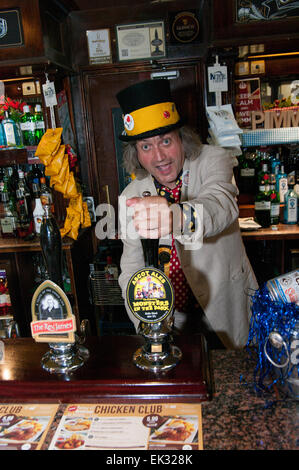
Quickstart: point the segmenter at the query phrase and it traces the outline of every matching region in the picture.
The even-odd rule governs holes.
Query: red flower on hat
[[[170,118],[170,113],[168,111],[164,111],[163,114],[164,118],[166,118],[166,119]]]

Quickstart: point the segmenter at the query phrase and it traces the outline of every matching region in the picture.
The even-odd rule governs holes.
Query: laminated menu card
[[[49,450],[150,450],[154,449],[163,450],[201,450],[203,445],[202,438],[202,424],[201,405],[167,403],[147,403],[139,404],[125,403],[119,404],[109,403],[99,404],[73,404],[67,406],[49,446]]]
[[[0,450],[39,450],[44,442],[46,435],[58,409],[58,404],[4,404],[0,403]]]

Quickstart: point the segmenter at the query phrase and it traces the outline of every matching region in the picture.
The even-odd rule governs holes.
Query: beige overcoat
[[[238,223],[238,208],[236,200],[238,189],[233,183],[233,168],[237,161],[222,148],[203,144],[197,158],[193,160],[185,159],[183,170],[183,182],[181,194],[181,202],[186,202],[197,211],[198,228],[192,238],[177,236],[176,247],[183,271],[196,298],[204,311],[209,323],[227,348],[241,348],[247,343],[251,310],[251,296],[258,287],[256,279],[246,254]],[[150,191],[151,195],[157,195],[152,176],[142,171],[125,189],[120,198],[120,230],[123,241],[123,253],[121,259],[121,271],[119,282],[125,299],[127,284],[132,274],[144,266],[144,258],[140,240],[136,233],[132,238],[125,228],[132,227],[131,215],[127,213],[124,204],[126,198],[141,196],[145,190]],[[138,321],[127,308],[128,314],[137,329]]]

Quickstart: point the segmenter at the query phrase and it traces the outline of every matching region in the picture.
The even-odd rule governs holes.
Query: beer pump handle
[[[145,262],[145,266],[147,267],[151,266],[152,267],[158,268],[158,259],[159,243],[159,239],[142,238],[141,241],[143,249],[144,256]],[[144,191],[142,194],[143,197],[147,197],[151,196],[151,195],[150,191]]]

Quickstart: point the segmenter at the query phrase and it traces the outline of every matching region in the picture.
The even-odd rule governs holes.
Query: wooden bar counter
[[[253,231],[242,231],[242,236],[244,240],[291,240],[299,238],[299,226],[297,225],[278,224],[276,230],[271,227],[267,228],[261,228],[257,230]]]
[[[99,338],[90,338],[86,345],[89,352],[89,357],[83,366],[68,376],[60,374],[51,374],[40,367],[43,355],[50,349],[47,343],[36,343],[32,338],[21,338],[5,340],[5,356],[4,363],[0,365],[0,400],[20,401],[33,399],[37,400],[52,399],[64,402],[97,400],[98,398],[135,399],[140,398],[163,399],[187,402],[199,402],[210,399],[212,383],[209,360],[204,341],[201,335],[197,335],[191,338],[176,337],[174,342],[181,350],[183,354],[182,360],[174,369],[158,375],[137,368],[133,363],[132,358],[134,353],[143,343],[143,338],[139,336],[120,336],[115,337],[109,336],[103,336]]]

